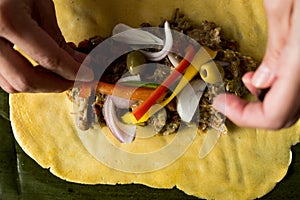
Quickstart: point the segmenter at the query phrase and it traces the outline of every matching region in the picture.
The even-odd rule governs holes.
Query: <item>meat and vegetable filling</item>
[[[156,109],[156,112],[144,120],[129,120],[133,117],[128,117],[128,110],[132,114],[138,114],[142,109],[144,102],[148,102],[150,96],[156,93],[156,90],[160,90],[164,81],[169,81],[172,74],[184,61],[184,57],[173,54],[163,55],[158,48],[153,54],[152,49],[142,51],[134,50],[120,57],[112,63],[102,76],[94,90],[85,86],[74,88],[68,92],[70,99],[79,105],[77,123],[82,130],[86,130],[93,126],[93,122],[108,126],[116,137],[122,142],[126,142],[126,140],[122,140],[122,133],[115,133],[122,130],[116,126],[114,120],[128,125],[133,124],[139,126],[151,125],[156,133],[163,134],[168,134],[175,133],[184,121],[184,125],[188,126],[191,123],[197,123],[199,130],[205,131],[212,128],[226,134],[227,130],[225,123],[225,117],[211,106],[215,96],[223,92],[228,92],[243,97],[248,94],[248,91],[242,82],[242,77],[246,72],[255,70],[257,66],[257,62],[252,58],[241,54],[238,50],[238,44],[235,40],[224,38],[222,33],[222,29],[213,22],[203,21],[199,24],[195,24],[186,16],[177,9],[171,19],[163,19],[161,24],[157,25],[165,30],[165,34],[162,32],[152,33],[160,38],[165,38],[165,47],[167,44],[167,34],[168,28],[182,33],[194,39],[200,45],[212,52],[214,58],[202,65],[197,74],[190,78],[190,85],[196,92],[197,112],[193,113],[192,119],[184,120],[188,111],[182,108],[188,99],[183,95],[189,95],[189,91],[188,87],[184,87],[176,94],[176,98],[169,99],[176,90],[176,84],[180,84],[179,78],[173,80],[173,84],[172,89],[166,88],[157,99],[151,104],[151,108],[156,105],[161,105],[165,109]],[[95,36],[78,44],[78,46],[73,45],[77,50],[88,54],[99,44],[106,39],[99,36]],[[172,43],[172,48],[176,48],[180,49],[180,45],[175,39]],[[213,70],[217,71],[222,81],[216,80]],[[110,116],[112,113],[107,113],[108,107],[114,109],[114,116]],[[152,24],[144,23],[140,27],[154,27]],[[151,69],[144,67],[140,67],[151,62]],[[113,107],[109,106],[107,101],[113,101]],[[145,109],[143,114],[149,114],[149,110]],[[154,53],[159,54],[161,54],[155,58]],[[126,94],[131,94],[127,98]],[[119,97],[114,96],[118,93]],[[185,70],[187,74],[188,67]],[[165,101],[169,102],[163,105]],[[184,77],[189,76],[185,74]]]

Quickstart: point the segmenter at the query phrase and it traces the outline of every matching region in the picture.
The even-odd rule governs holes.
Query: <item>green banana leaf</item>
[[[45,200],[54,200],[85,199],[91,200],[96,199],[140,199],[144,200],[149,199],[162,199],[166,200],[171,199],[199,199],[195,197],[189,196],[175,188],[171,189],[155,189],[140,185],[128,184],[130,185],[84,185],[68,182],[58,178],[50,173],[49,170],[41,168],[37,163],[24,153],[14,139],[9,120],[8,94],[0,89],[0,136],[1,140],[0,145],[0,200],[30,200],[34,199]],[[284,180],[277,184],[276,188],[271,192],[262,198],[262,200],[284,200],[282,199],[297,200],[300,198],[300,192],[299,188],[300,182],[300,143],[292,148],[293,156],[293,160],[287,175]]]
[[[5,119],[9,120],[9,114],[8,99],[8,94],[6,93],[0,88],[0,116],[4,118]]]

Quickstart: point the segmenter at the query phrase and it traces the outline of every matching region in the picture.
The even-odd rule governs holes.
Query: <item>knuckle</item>
[[[54,54],[42,57],[41,58],[38,62],[41,66],[61,76],[66,79],[70,80],[74,80],[74,79],[76,76],[78,69],[72,65],[70,63],[68,60],[67,56],[69,56],[66,54],[60,55],[57,53],[52,53]]]
[[[54,55],[47,56],[43,56],[39,62],[39,64],[48,68],[53,69],[57,69],[60,64],[60,60],[59,57],[54,54]]]

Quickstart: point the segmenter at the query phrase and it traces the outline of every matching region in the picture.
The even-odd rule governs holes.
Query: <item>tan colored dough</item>
[[[239,128],[233,125],[229,126],[229,135],[221,137],[213,150],[205,159],[201,160],[197,157],[204,135],[197,135],[192,144],[182,157],[170,165],[160,170],[146,173],[127,173],[115,170],[102,164],[92,157],[85,148],[78,137],[72,114],[73,108],[65,93],[59,94],[18,94],[10,95],[11,122],[15,137],[18,142],[25,152],[44,168],[49,168],[52,173],[61,178],[69,181],[88,184],[96,184],[139,183],[158,188],[171,188],[175,186],[189,194],[208,199],[253,199],[264,195],[274,188],[275,184],[281,180],[285,175],[291,160],[290,147],[300,141],[300,123],[298,122],[294,127],[275,132],[251,129]],[[96,34],[109,35],[112,28],[116,23],[121,22],[136,26],[142,22],[158,23],[161,16],[168,18],[175,8],[178,7],[196,22],[205,19],[213,21],[223,27],[227,35],[240,40],[242,52],[260,59],[264,52],[266,37],[266,23],[261,0],[249,1],[244,0],[236,1],[226,1],[222,0],[208,1],[202,1],[192,0],[188,1],[176,0],[161,1],[157,0],[131,0],[125,1],[111,0],[106,2],[89,0],[72,0],[59,1],[55,1],[59,23],[67,40],[77,42]],[[164,145],[174,136],[165,136],[142,141],[138,139],[132,146],[121,145],[125,150],[133,152],[146,152],[145,147],[149,147],[149,152]]]

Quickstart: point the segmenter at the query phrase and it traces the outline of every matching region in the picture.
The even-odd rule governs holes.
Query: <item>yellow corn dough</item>
[[[64,92],[60,94],[18,94],[10,95],[11,122],[15,137],[18,142],[25,152],[44,168],[49,168],[52,173],[63,179],[74,182],[88,184],[117,184],[138,183],[157,188],[171,188],[176,187],[188,194],[207,199],[254,199],[264,195],[273,189],[276,184],[286,175],[291,159],[290,147],[300,141],[300,122],[290,128],[275,132],[261,130],[240,128],[233,125],[229,125],[229,135],[221,136],[215,147],[207,157],[201,160],[197,157],[205,134],[195,134],[192,143],[180,158],[159,170],[137,173],[120,171],[107,166],[98,161],[86,150],[78,136],[83,136],[75,125],[72,112],[74,108]],[[242,53],[250,55],[259,60],[264,56],[266,41],[266,20],[262,0],[201,0],[142,0],[129,0],[125,1],[115,0],[106,1],[86,0],[55,0],[58,22],[67,41],[77,42],[95,35],[109,36],[114,25],[121,22],[137,27],[141,22],[149,22],[154,25],[159,23],[161,17],[169,17],[177,7],[195,22],[206,19],[215,22],[223,28],[226,35],[239,41]],[[162,148],[173,140],[175,136],[158,136],[145,140],[139,138],[132,144],[127,145],[119,144],[111,138],[111,142],[114,146],[131,153],[147,153]],[[138,166],[146,171],[148,163],[154,161],[146,156],[143,163],[136,163],[140,160],[130,160],[128,164],[120,162],[120,165],[131,165]],[[90,135],[100,134],[98,128],[89,130]],[[116,155],[116,151],[106,152],[112,157],[112,162],[119,161],[113,159]],[[110,138],[109,132],[104,128],[104,136]]]

